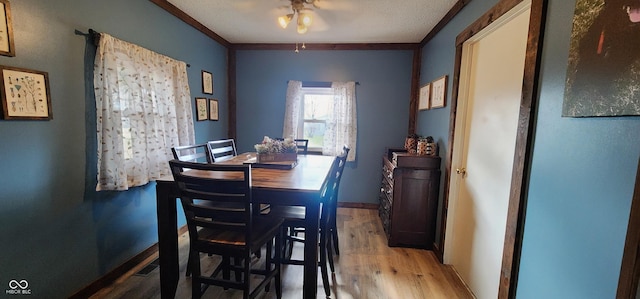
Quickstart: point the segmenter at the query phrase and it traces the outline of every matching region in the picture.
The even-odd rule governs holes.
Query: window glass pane
[[[303,138],[309,140],[308,147],[311,148],[322,148],[323,144],[323,138],[325,130],[325,122],[307,122],[305,121],[304,125],[304,129]]]
[[[331,96],[329,95],[306,94],[304,98],[304,120],[312,119],[321,120],[326,120],[329,114],[331,101],[330,102]]]

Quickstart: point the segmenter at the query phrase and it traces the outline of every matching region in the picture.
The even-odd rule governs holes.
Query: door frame
[[[547,7],[547,0],[531,0],[531,9],[528,33],[519,115],[509,200],[498,298],[515,298],[524,224],[530,164],[535,125],[535,109],[537,105],[538,89],[544,27]],[[458,90],[460,82],[460,77],[463,47],[463,43],[481,31],[524,0],[502,0],[458,35],[455,42],[456,51],[452,89],[448,149],[446,158],[443,205],[441,207],[441,237],[440,248],[444,249],[446,238],[446,226],[449,197],[450,176],[452,169],[452,158],[454,150],[455,127],[457,112]],[[443,250],[437,250],[438,256],[443,261]]]

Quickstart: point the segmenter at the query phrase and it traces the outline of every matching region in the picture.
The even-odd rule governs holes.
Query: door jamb
[[[541,60],[543,34],[548,0],[531,0],[531,9],[525,59],[523,82],[511,184],[504,245],[498,299],[515,298],[525,216],[530,163],[535,126],[535,109],[537,105],[539,77]],[[459,34],[456,39],[456,51],[452,91],[448,147],[446,160],[443,203],[441,207],[441,241],[439,246],[444,249],[450,180],[456,116],[463,43],[489,25],[524,0],[502,0]],[[443,260],[443,250],[437,250],[439,260]]]

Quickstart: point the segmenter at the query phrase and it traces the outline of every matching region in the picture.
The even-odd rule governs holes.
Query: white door
[[[447,219],[444,255],[445,263],[452,265],[478,299],[497,298],[498,293],[511,180],[524,69],[530,10],[530,1],[524,1],[463,44],[457,107],[458,114],[456,118],[449,196],[449,213]]]

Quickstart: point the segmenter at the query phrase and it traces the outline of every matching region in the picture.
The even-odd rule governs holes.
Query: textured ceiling
[[[458,0],[316,0],[317,8],[312,8],[313,22],[306,34],[298,34],[293,22],[285,29],[280,28],[277,22],[279,16],[291,13],[290,0],[166,0],[217,34],[231,43],[295,43],[299,42],[316,43],[419,43],[454,5]]]

